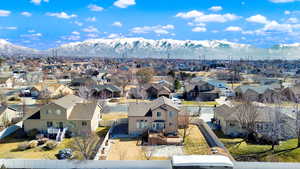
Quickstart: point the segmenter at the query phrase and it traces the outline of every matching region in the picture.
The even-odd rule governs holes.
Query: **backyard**
[[[257,161],[278,162],[300,162],[300,148],[296,148],[297,146],[297,139],[292,139],[285,141],[281,142],[279,146],[275,146],[274,150],[271,150],[272,145],[260,145],[247,143],[240,138],[227,138],[221,135],[222,134],[217,134],[222,142],[224,143],[228,150],[234,158],[238,161]]]
[[[190,125],[186,132],[187,134],[184,143],[184,154],[190,155],[195,154],[205,155],[210,154],[210,149],[204,137],[196,125]],[[183,129],[179,129],[181,130],[179,132],[182,137],[183,135]]]

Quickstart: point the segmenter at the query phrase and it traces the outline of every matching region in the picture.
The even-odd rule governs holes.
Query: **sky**
[[[46,49],[56,47],[67,43],[81,41],[98,38],[112,38],[141,37],[149,39],[167,39],[190,40],[225,40],[233,42],[249,44],[259,47],[266,48],[274,45],[283,43],[287,44],[300,42],[300,0],[71,0],[0,0],[0,39],[5,39],[15,44],[21,45],[37,49]]]

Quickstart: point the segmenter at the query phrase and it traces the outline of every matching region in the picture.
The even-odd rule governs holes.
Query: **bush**
[[[119,99],[112,99],[108,102],[115,103],[116,103],[120,101]]]
[[[38,145],[42,145],[49,141],[49,139],[47,138],[42,138],[38,140]]]
[[[22,143],[18,145],[17,150],[20,151],[24,151],[30,148],[29,143],[27,142],[23,143]]]
[[[57,145],[57,142],[55,141],[54,141],[51,140],[47,141],[45,146],[44,147],[45,150],[50,150],[54,149]]]
[[[37,140],[33,140],[28,143],[29,147],[30,148],[34,148],[38,146],[38,141]]]
[[[33,129],[27,132],[27,137],[28,135],[29,139],[35,139],[36,137],[39,133],[40,132],[36,129]]]
[[[14,96],[12,97],[11,97],[7,100],[10,101],[20,101],[22,100],[18,97]]]

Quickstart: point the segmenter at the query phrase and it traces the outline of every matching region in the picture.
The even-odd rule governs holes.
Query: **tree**
[[[117,73],[113,74],[111,79],[112,83],[116,85],[121,87],[122,89],[123,97],[125,94],[125,90],[126,86],[128,86],[132,81],[132,73],[129,71],[118,71]]]
[[[136,73],[136,76],[138,83],[142,86],[150,82],[152,79],[154,75],[154,70],[151,68],[143,68],[139,69]]]
[[[179,80],[175,79],[174,84],[174,88],[175,90],[179,90],[181,88],[181,84]]]
[[[237,120],[241,128],[242,128],[247,131],[246,139],[247,137],[248,139],[249,134],[254,134],[255,132],[255,127],[256,121],[258,117],[258,111],[257,106],[253,105],[251,102],[245,101],[246,102],[242,102],[240,105],[236,106],[237,112],[236,120]]]
[[[189,133],[188,131],[191,118],[190,120],[190,113],[186,110],[184,110],[179,114],[178,121],[180,128],[184,129],[183,130],[183,139],[184,143],[186,139],[186,135],[187,137]]]
[[[80,135],[82,136],[74,137],[70,144],[70,148],[74,151],[72,152],[77,152],[79,153],[81,158],[85,160],[92,160],[96,154],[98,150],[97,151],[98,146],[97,145],[102,142],[102,137],[100,137],[94,133],[88,134],[84,133]]]

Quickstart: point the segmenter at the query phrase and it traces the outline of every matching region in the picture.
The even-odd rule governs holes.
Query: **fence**
[[[126,118],[121,118],[123,119],[109,120],[102,120],[99,122],[99,126],[104,127],[112,127],[114,125],[124,124],[128,124],[128,119]]]

